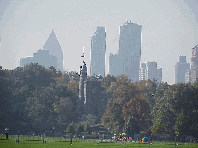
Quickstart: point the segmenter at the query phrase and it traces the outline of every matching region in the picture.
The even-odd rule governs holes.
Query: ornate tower
[[[79,90],[79,99],[78,104],[80,105],[78,105],[81,111],[82,111],[82,110],[84,106],[85,97],[84,94],[84,86],[85,82],[87,79],[87,69],[86,64],[83,59],[83,66],[80,66],[80,75]]]

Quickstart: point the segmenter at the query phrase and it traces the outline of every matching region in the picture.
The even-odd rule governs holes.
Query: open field
[[[0,148],[64,148],[70,147],[77,148],[104,148],[102,147],[111,148],[123,148],[136,147],[145,148],[149,147],[147,143],[139,143],[125,142],[123,143],[119,141],[120,142],[112,142],[111,144],[111,141],[102,141],[90,139],[91,140],[85,139],[87,140],[77,139],[73,139],[72,145],[70,145],[69,140],[70,139],[66,139],[47,137],[45,138],[46,142],[44,145],[42,139],[36,139],[36,135],[33,139],[33,137],[29,137],[29,141],[27,135],[26,137],[22,137],[21,135],[21,139],[18,144],[17,142],[16,144],[16,140],[18,136],[9,136],[10,140],[5,140],[1,138],[0,143]],[[163,142],[154,142],[150,147],[161,148],[174,148],[175,146],[173,142],[161,143]],[[184,143],[186,144],[180,143],[182,144],[179,143],[177,147],[178,148],[198,148],[198,144],[196,143]],[[99,142],[99,144],[96,143]]]

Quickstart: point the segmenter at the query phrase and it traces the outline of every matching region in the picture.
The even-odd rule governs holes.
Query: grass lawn
[[[55,140],[51,138],[46,138],[46,144],[43,144],[43,143],[42,139],[28,139],[30,140],[23,139],[18,143],[16,143],[15,137],[14,139],[6,140],[1,139],[0,142],[0,148],[72,148],[70,147],[77,148],[126,148],[133,147],[145,148],[149,147],[147,143],[136,143],[126,142],[125,145],[120,142],[113,142],[115,143],[107,142],[99,142],[99,144],[95,143],[94,140],[86,140],[85,142],[81,142],[74,139],[72,145],[69,144],[68,139],[66,140],[68,141],[62,140],[60,143],[60,138],[55,139]],[[174,143],[156,143],[154,142],[150,147],[161,148],[173,148],[175,147]],[[183,144],[180,144],[176,147],[179,148],[198,148],[198,144],[196,143],[191,144],[187,143]]]

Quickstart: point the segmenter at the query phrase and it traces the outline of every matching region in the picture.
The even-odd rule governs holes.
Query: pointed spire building
[[[52,28],[52,31],[45,43],[43,47],[43,49],[49,50],[49,54],[55,56],[56,56],[57,60],[57,70],[63,71],[63,52],[61,48],[60,44]]]

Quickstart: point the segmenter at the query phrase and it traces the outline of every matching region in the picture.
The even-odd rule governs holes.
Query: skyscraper
[[[92,76],[97,75],[101,74],[100,75],[104,77],[105,75],[105,60],[106,44],[106,34],[105,27],[98,26],[96,31],[92,37],[91,38],[91,56],[90,71],[90,75]]]
[[[135,23],[132,23],[127,21],[124,25],[120,26],[120,31],[119,46],[118,55],[114,55],[110,54],[110,58],[109,67],[110,73],[115,76],[124,74],[128,76],[133,82],[139,81],[139,72],[141,53],[141,30],[142,26]],[[117,58],[117,64],[113,64],[111,60],[112,58],[115,62],[115,58],[113,58],[117,56],[118,60]],[[117,71],[114,72],[110,71],[113,69]]]
[[[175,68],[175,83],[185,83],[185,73],[190,70],[190,63],[187,63],[186,60],[186,56],[184,56],[180,55],[179,58],[179,62],[176,63]]]
[[[45,43],[43,47],[43,49],[45,49],[49,50],[49,54],[55,56],[56,56],[57,60],[57,70],[63,71],[63,52],[59,43],[53,30],[52,31]]]
[[[195,79],[198,78],[198,45],[197,45],[193,48],[192,49],[191,65],[191,83],[193,83],[197,80]]]
[[[1,36],[0,38],[0,52],[1,50]]]
[[[120,74],[119,67],[120,63],[118,54],[112,55],[114,54],[110,53],[109,60],[109,74],[111,75],[118,76]]]

